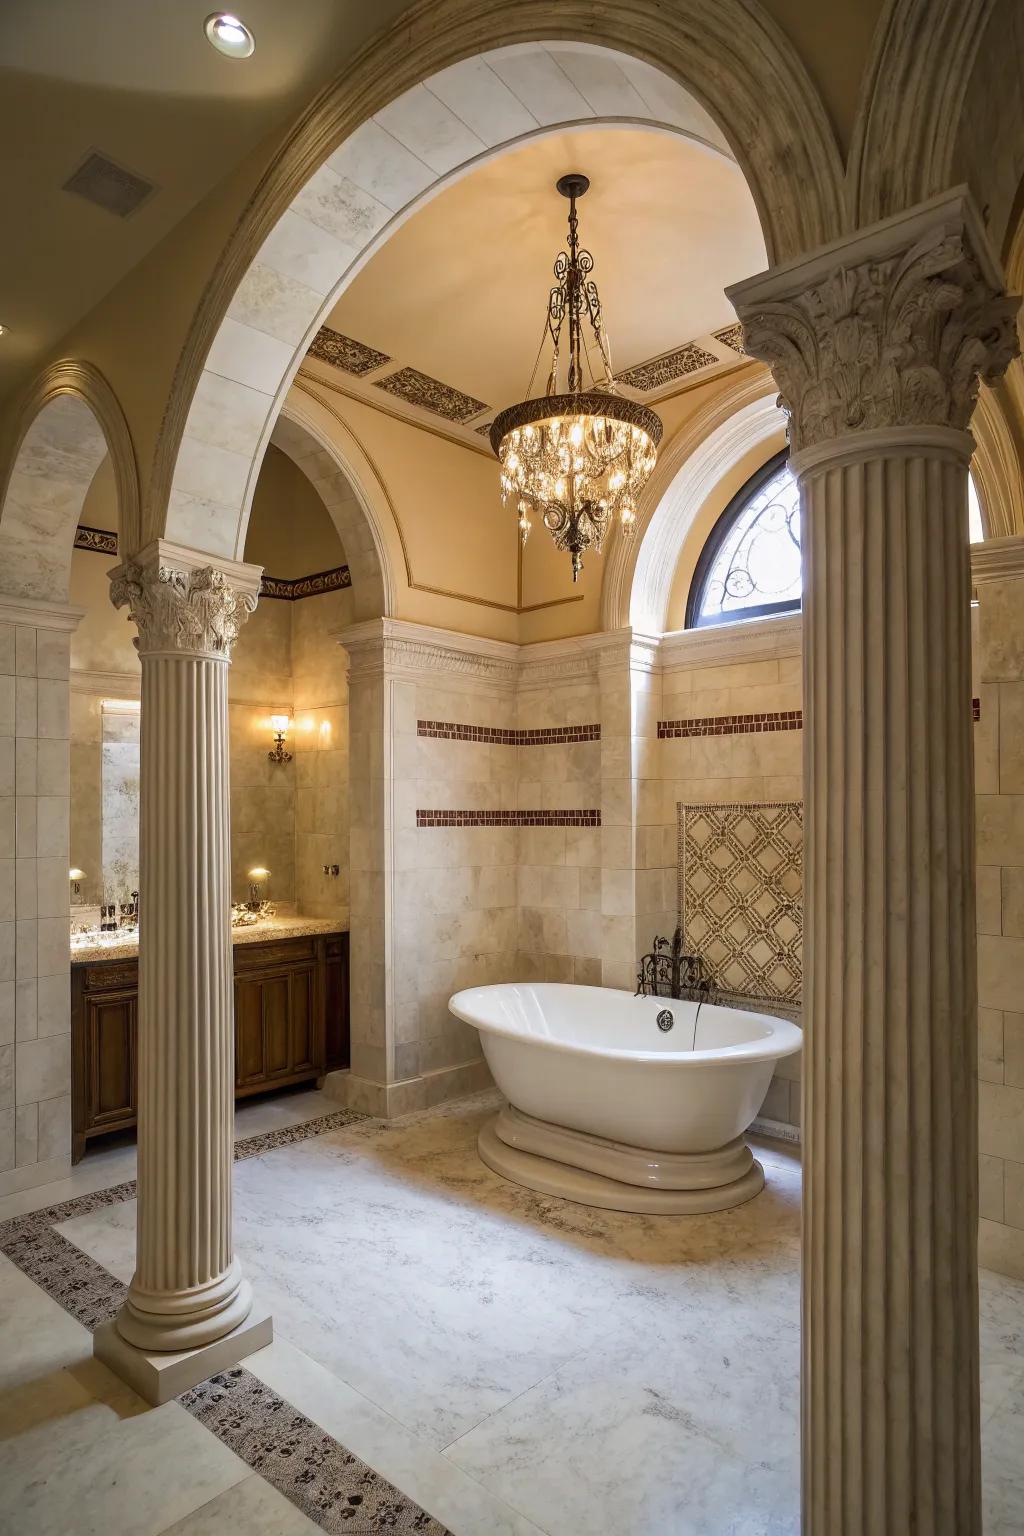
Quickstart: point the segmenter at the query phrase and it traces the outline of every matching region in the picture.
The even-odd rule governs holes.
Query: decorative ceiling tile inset
[[[668,384],[679,378],[699,371],[706,367],[720,364],[721,360],[694,341],[672,351],[628,369],[616,376],[619,383],[641,391],[648,392]]]
[[[716,339],[742,355],[747,355],[743,344],[742,325],[737,323],[712,333]]]
[[[117,555],[117,536],[116,532],[98,529],[83,525],[79,525],[76,529],[73,548],[110,555]]]
[[[705,975],[717,991],[768,1002],[799,1004],[802,985],[803,805],[800,801],[757,804],[678,804],[678,865],[680,922],[687,952],[702,959]]]
[[[473,429],[476,433],[482,436],[488,437],[493,423],[489,421],[478,426]]]
[[[464,423],[489,408],[486,402],[482,402],[411,367],[405,367],[392,374],[374,381],[375,386],[408,403],[425,409],[456,423]]]
[[[361,376],[391,361],[390,356],[333,330],[327,326],[322,326],[309,348],[308,354],[351,374]]]

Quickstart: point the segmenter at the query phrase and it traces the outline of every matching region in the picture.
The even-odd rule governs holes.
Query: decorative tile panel
[[[290,579],[274,577],[266,574],[261,577],[260,592],[261,597],[293,601],[303,598],[348,588],[352,585],[350,569],[347,564],[304,577]]]
[[[390,356],[338,332],[324,325],[318,332],[308,350],[307,354],[353,375],[361,376],[391,361]]]
[[[705,975],[717,991],[779,1004],[799,1004],[802,986],[803,806],[799,801],[756,804],[680,804],[678,808],[678,861],[680,921],[687,951],[702,959]]]
[[[593,724],[535,729],[498,728],[494,727],[469,725],[443,721],[417,720],[417,736],[423,737],[515,746],[558,745],[601,740],[601,728],[599,724]]]
[[[665,354],[632,367],[617,375],[617,382],[641,391],[649,392],[666,385],[682,377],[721,363],[720,359],[695,342],[691,342]]]
[[[117,536],[116,532],[84,526],[78,526],[75,533],[74,544],[75,549],[115,556],[117,552]]]
[[[602,823],[600,809],[562,810],[448,810],[416,809],[417,828],[491,827],[600,827]]]
[[[742,324],[736,323],[713,333],[716,339],[742,355],[747,355],[743,343]]]
[[[405,367],[390,375],[374,381],[376,387],[415,406],[422,408],[453,422],[464,423],[489,408],[486,402],[482,402],[411,367]]]

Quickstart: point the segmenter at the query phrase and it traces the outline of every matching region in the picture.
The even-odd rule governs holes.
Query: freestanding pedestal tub
[[[704,1003],[697,1003],[632,995],[620,990],[549,983],[511,983],[462,990],[450,999],[450,1012],[479,1029],[485,1059],[507,1104],[479,1133],[479,1155],[494,1171],[521,1185],[588,1205],[626,1211],[669,1214],[714,1211],[744,1203],[763,1189],[764,1175],[743,1137],[760,1106],[778,1060],[801,1049],[801,1029],[782,1018]]]

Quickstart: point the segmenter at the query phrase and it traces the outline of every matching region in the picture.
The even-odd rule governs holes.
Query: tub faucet
[[[710,982],[703,977],[703,962],[699,956],[687,954],[683,951],[682,928],[677,926],[671,940],[658,936],[654,938],[652,951],[642,957],[638,973],[636,996],[667,996],[678,1000],[698,993],[701,1001],[710,989]]]

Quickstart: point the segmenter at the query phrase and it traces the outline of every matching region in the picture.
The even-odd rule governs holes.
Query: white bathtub
[[[763,1187],[763,1173],[742,1138],[760,1106],[778,1060],[801,1049],[800,1028],[781,1018],[708,1004],[685,1001],[635,997],[625,991],[548,983],[510,984],[466,989],[450,998],[450,1011],[479,1030],[486,1061],[508,1105],[481,1133],[480,1152],[487,1164],[517,1182],[580,1201],[616,1209],[675,1212],[720,1209],[750,1198]]]

